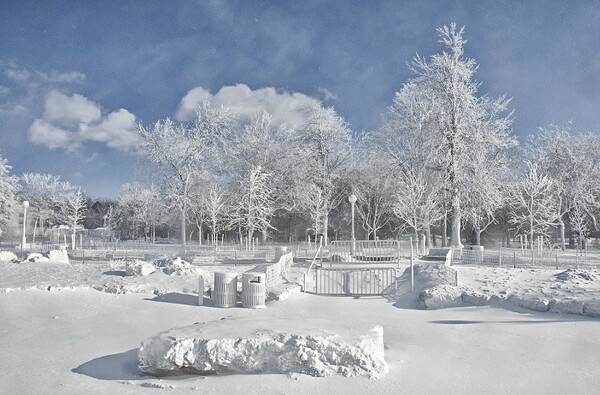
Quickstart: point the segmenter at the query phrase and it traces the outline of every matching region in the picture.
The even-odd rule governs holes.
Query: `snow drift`
[[[236,319],[235,322],[224,320],[208,323],[197,323],[190,326],[172,329],[154,335],[143,341],[138,353],[140,373],[157,376],[187,374],[206,374],[298,373],[321,377],[337,374],[347,376],[366,375],[375,379],[389,371],[384,358],[383,329],[380,325],[370,329],[362,328],[359,336],[353,331],[337,334],[319,329],[299,328],[303,324],[287,322],[283,324],[294,332],[283,330],[252,329],[258,323],[249,319]],[[270,327],[277,327],[279,323],[261,321],[261,328]]]

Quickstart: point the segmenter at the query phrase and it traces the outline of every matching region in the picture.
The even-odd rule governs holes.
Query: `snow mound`
[[[61,248],[61,249],[50,250],[48,253],[47,257],[52,261],[56,262],[69,263],[69,258],[67,252],[65,248]]]
[[[587,281],[592,282],[600,278],[596,275],[588,271],[579,269],[569,269],[555,275],[556,279],[563,282],[568,282]]]
[[[242,374],[265,373],[305,374],[318,377],[323,377],[339,374],[347,377],[361,375],[377,378],[389,371],[384,358],[383,327],[376,326],[357,336],[356,333],[336,334],[319,329],[299,328],[306,323],[284,323],[293,332],[261,329],[247,330],[249,326],[257,325],[256,320],[236,319],[204,323],[197,323],[190,326],[172,329],[154,335],[143,341],[138,353],[138,367],[141,373],[156,376],[191,374]],[[278,325],[263,320],[260,324],[264,327]],[[231,330],[238,332],[236,336]]]
[[[22,261],[22,263],[29,263],[42,262],[49,261],[51,260],[47,257],[46,257],[39,253],[30,253],[25,260]]]
[[[17,262],[19,261],[17,256],[13,253],[9,251],[0,251],[0,261],[4,261]]]
[[[133,260],[125,262],[125,271],[127,276],[146,276],[156,271],[154,264],[139,260]]]
[[[179,257],[178,257],[174,259],[166,258],[161,258],[154,261],[154,265],[162,270],[165,274],[169,275],[188,276],[197,276],[202,275],[207,272],[197,267],[193,266],[188,262],[183,260]]]
[[[464,305],[462,298],[462,290],[456,287],[445,285],[440,285],[425,289],[419,293],[419,301],[423,309],[437,309],[462,306]]]

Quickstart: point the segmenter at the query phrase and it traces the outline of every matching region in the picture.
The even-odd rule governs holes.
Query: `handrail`
[[[308,269],[307,270],[303,275],[303,279],[302,292],[306,292],[306,280],[308,275],[312,269],[316,261],[316,260],[320,253],[322,249],[323,243],[323,238],[321,235],[319,246],[316,252]]]

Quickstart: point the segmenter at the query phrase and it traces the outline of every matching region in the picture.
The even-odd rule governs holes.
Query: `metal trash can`
[[[212,293],[212,298],[215,307],[228,308],[236,306],[237,292],[237,273],[214,272],[214,285]]]
[[[266,294],[266,273],[253,272],[242,273],[242,306],[245,308],[265,308]]]

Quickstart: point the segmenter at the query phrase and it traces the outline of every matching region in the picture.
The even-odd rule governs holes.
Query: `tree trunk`
[[[430,247],[432,245],[431,240],[431,227],[432,226],[428,225],[426,227],[426,247]]]
[[[566,246],[565,231],[565,224],[561,215],[558,218],[558,223],[559,225],[558,230],[559,234],[558,236],[561,248],[564,252]]]
[[[327,234],[328,226],[328,214],[326,214],[324,215],[323,224],[323,240],[324,246],[328,246],[328,238]]]
[[[461,242],[460,234],[461,228],[461,213],[460,198],[457,192],[452,199],[452,218],[451,239],[450,243],[451,247],[456,247],[461,248],[464,246]]]
[[[217,243],[216,221],[216,217],[213,216],[212,221],[212,228],[213,232],[212,233],[213,245],[216,245]]]
[[[441,245],[442,247],[446,247],[447,245],[447,209],[446,211],[444,207],[444,212],[442,228],[442,240]]]
[[[186,247],[186,206],[185,201],[182,208],[181,223],[181,235],[182,245]]]
[[[34,222],[33,232],[32,239],[32,244],[35,244],[36,240],[36,234],[37,226],[39,221],[39,217],[38,216]]]
[[[481,243],[481,233],[480,226],[478,225],[476,225],[474,230],[475,234],[475,245],[480,245]]]

